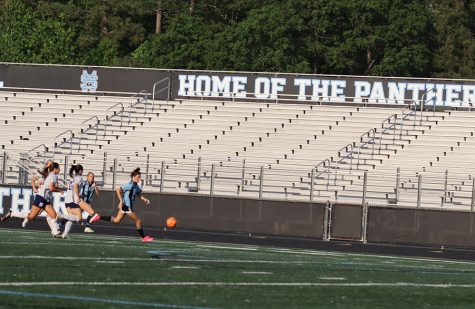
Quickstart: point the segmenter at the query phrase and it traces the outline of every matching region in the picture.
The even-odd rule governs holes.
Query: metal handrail
[[[132,107],[139,103],[141,103],[145,101],[145,106],[146,106],[148,98],[148,94],[146,90],[141,90],[141,91],[135,94],[130,97],[129,107],[128,118],[128,122],[130,125],[131,111]],[[137,98],[141,97],[142,94],[144,94],[144,96],[142,96],[142,99],[138,99],[138,101]],[[134,97],[136,99],[134,100]]]
[[[167,102],[170,101],[171,80],[171,79],[172,78],[167,77],[157,82],[153,85],[152,94],[152,112],[154,111],[155,95],[156,95],[164,91],[164,90],[168,90],[167,97]],[[164,82],[164,81],[168,81],[168,85],[160,90],[158,91],[156,91],[156,87],[160,84]]]
[[[369,136],[372,132],[372,138],[371,138],[366,142],[358,146],[357,166],[359,167],[360,156],[361,150],[362,147],[368,144],[372,141],[372,148],[371,159],[373,159],[374,155],[375,136],[376,132],[376,128],[372,128],[374,129],[371,129],[367,132],[363,134],[360,138],[360,142],[363,142],[363,138],[366,136]]]
[[[96,120],[96,124],[95,129],[96,127],[96,133],[95,144],[97,144],[98,136],[98,127],[100,123],[100,121],[98,117],[97,116],[93,116],[89,118],[81,123],[80,135],[79,140],[78,153],[79,153],[81,149],[82,139],[83,130],[82,126],[87,122],[90,120],[95,118]]]
[[[329,159],[325,159],[316,165],[314,168],[317,173],[315,176],[315,180],[316,179],[321,175],[325,173],[327,173],[327,188],[328,190],[330,180],[330,176],[331,162]],[[323,171],[324,172],[318,173],[318,167],[321,165],[324,165],[322,166],[327,168]],[[329,163],[328,164],[326,167],[325,163]]]
[[[66,140],[58,145],[56,142],[57,138],[69,132],[71,134],[70,143],[70,154],[72,154],[72,141],[74,137],[74,133],[70,130],[67,130],[61,133],[56,136],[55,136],[54,140],[53,157],[54,160],[56,149],[58,147],[66,142]]]
[[[37,146],[26,152],[28,153],[25,154],[29,155],[32,152],[38,148],[43,147],[45,152],[49,149],[48,148],[45,144],[41,144]]]
[[[336,160],[335,172],[334,183],[336,186],[336,181],[338,176],[339,164],[344,160],[349,157],[350,157],[350,175],[352,171],[353,151],[353,147],[354,147],[352,143],[350,143],[340,149],[337,153],[338,153],[338,157],[341,157],[341,151],[344,150],[346,151],[347,153],[349,148],[351,150],[349,154],[337,161]]]
[[[121,122],[120,121],[120,126],[122,129],[123,119],[124,107],[122,103],[116,103],[116,104],[110,107],[106,110],[105,119],[104,132],[103,136],[107,135],[106,134],[108,122],[108,114],[110,110],[119,105],[121,106],[121,114],[120,118]],[[114,110],[114,115],[116,115],[116,113]]]

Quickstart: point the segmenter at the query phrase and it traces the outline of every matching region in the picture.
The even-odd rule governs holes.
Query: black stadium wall
[[[144,227],[163,228],[167,217],[173,216],[178,218],[178,229],[259,236],[314,239],[319,240],[342,240],[361,241],[365,238],[368,243],[376,243],[423,246],[442,246],[475,249],[475,213],[462,212],[445,210],[380,207],[367,207],[367,225],[363,224],[365,220],[364,209],[361,205],[316,203],[235,198],[189,194],[173,194],[149,193],[145,195],[151,200],[151,204],[147,206],[140,201],[136,203],[135,210],[142,219]],[[2,185],[0,189],[0,214],[11,208],[26,212],[33,198],[31,188]],[[97,212],[104,215],[117,214],[117,197],[114,191],[103,191],[100,195],[94,197],[93,205]],[[54,207],[60,211],[65,211],[63,197],[56,193]],[[125,220],[126,225],[132,222]]]
[[[47,65],[0,63],[0,87],[11,88],[55,89],[72,91],[106,93],[118,92],[137,93],[144,90],[152,94],[153,84],[167,78],[171,81],[171,99],[190,98],[215,98],[230,100],[234,98],[242,100],[269,100],[284,103],[290,100],[300,102],[321,101],[390,104],[400,104],[421,100],[430,105],[454,107],[475,105],[475,80],[435,79],[324,75],[245,72],[227,72],[168,70],[154,69]],[[163,99],[167,98],[167,91],[158,94],[158,98]],[[156,90],[168,83],[164,82]]]

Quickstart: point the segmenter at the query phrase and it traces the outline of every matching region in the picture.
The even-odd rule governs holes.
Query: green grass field
[[[0,308],[185,308],[189,309],[210,308],[475,308],[475,262],[471,262],[327,252],[225,244],[160,240],[153,243],[141,243],[137,238],[82,235],[73,234],[69,240],[54,239],[46,232],[7,230],[0,230]]]

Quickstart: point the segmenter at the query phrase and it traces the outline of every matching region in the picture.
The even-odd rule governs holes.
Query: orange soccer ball
[[[174,217],[170,217],[166,220],[166,224],[168,228],[174,228],[176,226],[177,222],[176,218]]]

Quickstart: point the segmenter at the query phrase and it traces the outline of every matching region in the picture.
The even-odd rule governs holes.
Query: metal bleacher
[[[0,180],[8,184],[26,183],[30,173],[47,158],[52,158],[64,167],[73,163],[80,163],[93,172],[106,189],[129,180],[129,172],[137,166],[143,168],[144,190],[191,194],[208,194],[257,198],[324,201],[390,206],[445,207],[468,209],[473,207],[473,189],[475,169],[467,158],[475,152],[475,114],[468,111],[445,110],[437,111],[427,110],[418,103],[390,107],[357,105],[314,104],[208,100],[193,99],[169,101],[151,99],[149,94],[124,93],[111,95],[87,94],[70,94],[50,92],[28,92],[7,88],[0,93],[1,153]]]

